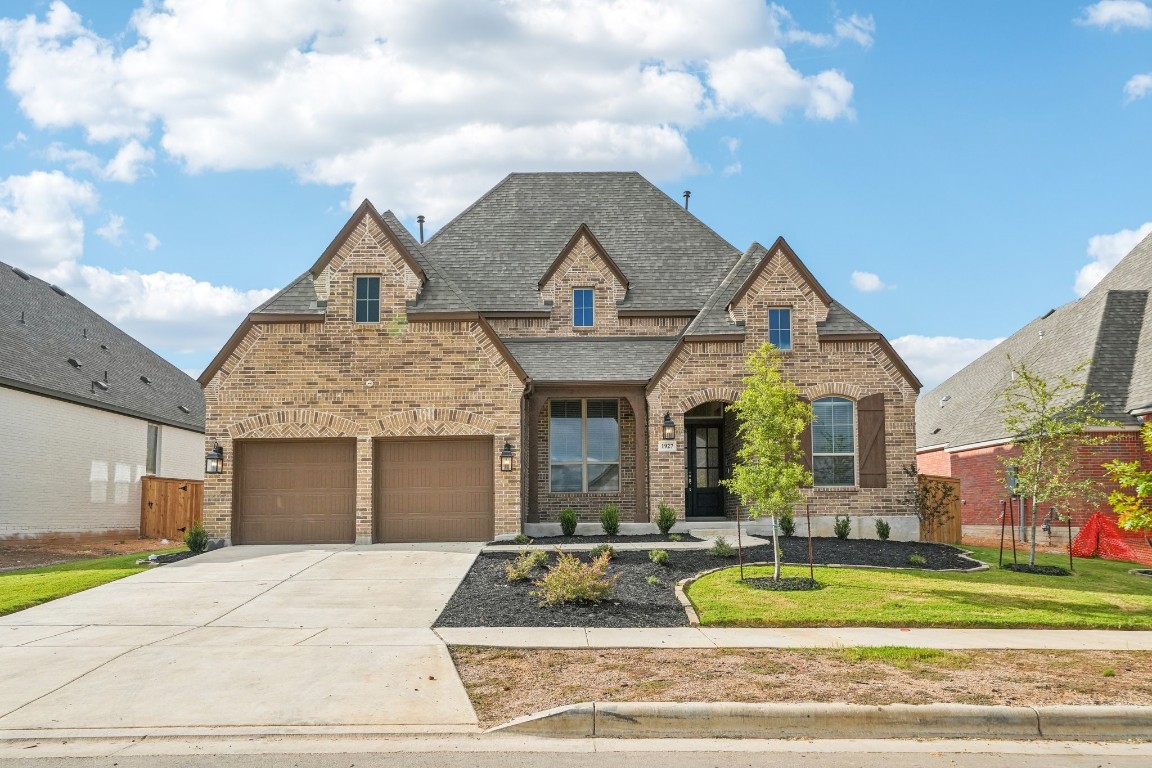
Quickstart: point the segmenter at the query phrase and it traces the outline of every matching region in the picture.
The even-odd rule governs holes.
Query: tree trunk
[[[772,529],[774,557],[774,569],[773,578],[777,583],[781,577],[781,563],[779,541],[779,536],[777,526],[777,518],[774,513],[772,516]]]
[[[1029,566],[1035,566],[1036,556],[1037,524],[1037,516],[1036,512],[1037,504],[1035,493],[1032,497],[1031,522],[1031,535],[1029,561]]]

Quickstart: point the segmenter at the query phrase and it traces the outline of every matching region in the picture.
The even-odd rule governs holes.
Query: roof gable
[[[771,262],[777,253],[781,254],[803,278],[806,283],[823,303],[826,307],[834,301],[831,297],[794,252],[785,239],[781,235],[770,248],[766,249],[760,261],[748,276],[729,302],[728,308],[737,306]],[[753,248],[763,247],[754,242]]]
[[[593,234],[587,225],[582,222],[575,232],[550,266],[538,283],[538,289],[542,290],[571,255],[581,239],[586,239],[602,263],[625,291],[629,288],[629,282],[627,278]]]
[[[425,271],[415,258],[402,237],[398,235],[369,201],[366,198],[348,220],[344,226],[310,269],[313,278],[319,277],[321,273],[337,255],[349,240],[365,217],[370,218],[377,226],[396,250],[405,264],[423,284],[426,279]]]

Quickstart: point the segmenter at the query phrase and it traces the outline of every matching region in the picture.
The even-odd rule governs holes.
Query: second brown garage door
[[[492,437],[407,440],[379,440],[375,446],[375,539],[381,542],[485,541],[493,536],[494,470]]]
[[[350,543],[355,542],[355,496],[356,484],[354,440],[257,440],[236,443],[236,487],[233,532],[234,542],[239,544]]]

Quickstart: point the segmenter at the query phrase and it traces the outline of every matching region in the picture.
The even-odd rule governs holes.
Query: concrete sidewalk
[[[889,628],[727,628],[688,627],[637,629],[492,627],[488,628],[444,628],[434,630],[449,645],[525,648],[832,648],[858,646],[894,646],[958,650],[971,649],[1004,649],[1146,651],[1152,650],[1152,631],[1064,630]]]

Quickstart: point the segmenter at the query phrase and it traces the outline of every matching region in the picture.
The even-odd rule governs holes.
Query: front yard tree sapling
[[[737,434],[741,441],[731,478],[720,481],[749,507],[749,517],[755,519],[765,514],[772,517],[774,580],[779,580],[781,572],[779,536],[775,519],[802,500],[801,487],[811,483],[811,475],[798,460],[803,455],[799,437],[812,420],[812,407],[802,399],[796,387],[782,378],[780,353],[770,344],[766,343],[748,355],[746,364],[751,373],[743,379],[744,389],[729,407],[738,418]]]
[[[1009,360],[1013,377],[1001,396],[1001,411],[1008,434],[1012,435],[1012,445],[1019,449],[1019,456],[1001,457],[1004,466],[1017,465],[1017,493],[1032,499],[1029,565],[1035,567],[1038,520],[1036,512],[1038,506],[1052,504],[1065,506],[1064,502],[1077,499],[1090,503],[1103,496],[1100,482],[1079,466],[1078,457],[1085,447],[1104,444],[1111,436],[1090,433],[1089,428],[1116,425],[1099,417],[1104,405],[1094,393],[1084,394],[1087,362],[1076,366],[1069,375],[1058,374],[1050,378],[1042,377],[1022,363],[1017,364]]]
[[[1110,493],[1109,500],[1119,517],[1119,526],[1131,530],[1152,530],[1152,470],[1141,470],[1139,461],[1124,462],[1115,460],[1104,465],[1111,480],[1121,487]],[[1152,456],[1152,420],[1143,425],[1141,432],[1146,452]],[[1133,493],[1127,493],[1120,489],[1131,488]]]

